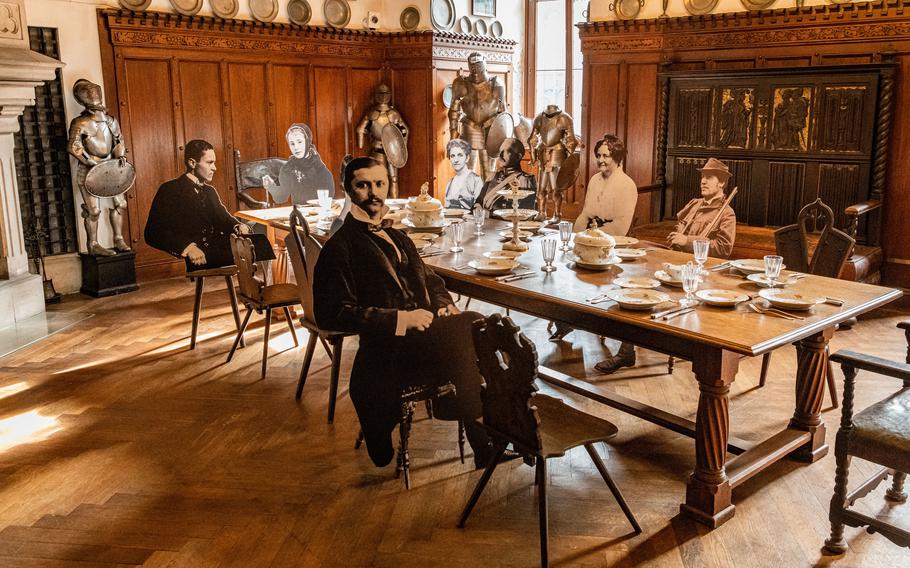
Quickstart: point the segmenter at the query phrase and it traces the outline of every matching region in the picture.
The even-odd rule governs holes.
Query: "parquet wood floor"
[[[67,298],[56,310],[93,312],[96,316],[0,361],[0,567],[206,566],[533,566],[538,564],[538,532],[532,470],[514,461],[499,468],[464,531],[455,527],[458,516],[480,473],[458,461],[455,423],[419,419],[412,432],[413,489],[408,493],[388,468],[374,468],[364,451],[352,447],[359,426],[343,384],[334,426],[325,425],[329,361],[319,348],[302,401],[295,404],[293,393],[304,349],[294,348],[287,330],[275,325],[268,378],[260,381],[261,324],[255,325],[232,364],[223,363],[232,339],[233,324],[223,286],[208,283],[197,350],[187,350],[193,289],[182,279],[145,284],[139,292],[107,299]],[[575,400],[577,405],[617,423],[621,434],[601,452],[645,531],[635,537],[583,450],[551,462],[551,561],[561,566],[791,567],[820,565],[886,567],[910,566],[910,553],[873,534],[847,529],[851,549],[843,558],[823,559],[819,551],[828,529],[827,508],[833,486],[834,452],[812,466],[783,460],[735,491],[736,517],[713,533],[677,515],[692,457],[692,440],[612,410]],[[745,361],[732,391],[731,414],[736,435],[748,439],[762,438],[783,426],[792,412],[794,351],[776,353],[767,387],[755,390],[760,360]],[[639,351],[639,366],[611,376],[590,375],[592,381],[679,414],[693,416],[698,394],[687,363],[678,364],[672,376],[665,375],[665,356]],[[597,337],[576,332],[560,345],[546,342],[545,322],[518,315],[516,319],[538,346],[542,364],[580,376],[604,355]],[[883,310],[854,329],[836,334],[833,344],[898,360],[904,357],[903,336],[894,326],[902,314]],[[897,384],[861,372],[856,405],[861,408],[896,389]],[[875,514],[890,514],[910,525],[910,504],[891,509],[881,498],[883,485],[862,505]],[[824,413],[832,446],[840,412],[828,408]],[[857,460],[852,471],[854,483],[875,468]],[[347,345],[342,377],[350,368],[356,341]]]

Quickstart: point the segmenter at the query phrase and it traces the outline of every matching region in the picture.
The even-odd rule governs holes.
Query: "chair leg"
[[[191,350],[195,349],[197,333],[200,315],[204,281],[204,277],[197,277],[195,284],[195,293],[191,335],[190,348]]]
[[[672,374],[673,372],[674,367],[675,359],[672,355],[668,357],[667,370],[667,374]]]
[[[465,425],[463,420],[458,420],[458,441],[460,460],[463,465],[465,462]],[[896,482],[896,476],[895,479]]]
[[[293,319],[290,312],[289,307],[284,307],[283,310],[286,318],[287,324],[291,333],[294,343],[295,347],[299,347],[299,344],[295,328],[293,323]]]
[[[413,405],[409,402],[401,402],[401,418],[399,426],[399,444],[396,469],[395,477],[397,478],[403,473],[404,477],[405,487],[408,491],[410,489],[409,464],[409,451],[408,447],[409,437],[413,416]]]
[[[541,564],[542,568],[548,567],[548,510],[547,489],[546,466],[546,459],[542,457],[538,457],[537,462],[537,474],[541,480],[538,486],[539,532]]]
[[[342,354],[343,336],[341,336],[332,341],[332,365],[331,369],[328,414],[328,423],[332,425],[334,418],[339,381],[341,358]]]
[[[267,370],[268,356],[268,351],[270,336],[271,312],[271,308],[266,308],[265,313],[265,321],[264,334],[261,379],[265,379]]]
[[[466,301],[464,310],[466,311],[469,307],[471,302],[471,298],[469,296]]]
[[[425,408],[429,419],[434,419],[433,399],[431,398],[430,398],[425,401]]]
[[[238,330],[240,329],[241,321],[236,293],[233,283],[233,276],[225,276],[226,287],[231,305],[233,316],[235,321],[235,325]],[[242,337],[239,345],[241,348],[245,347],[245,343]]]
[[[320,341],[322,344],[327,354],[330,359],[333,357],[332,350],[331,348],[324,338],[320,336]]]
[[[830,357],[827,362],[826,376],[829,393],[833,408],[838,408],[839,406],[837,386],[837,380],[834,371],[832,362],[831,362]],[[826,346],[826,356],[830,356],[830,349]]]
[[[246,313],[231,349],[228,355],[227,360],[228,364],[231,361],[234,354],[243,337],[246,328],[252,315],[253,309],[248,307]]]
[[[496,443],[490,459],[470,498],[463,511],[457,526],[463,529],[469,516],[490,479],[502,456],[505,451],[507,444],[503,443]]]
[[[765,386],[767,377],[767,373],[770,365],[771,354],[770,352],[763,355],[758,387],[760,388]]]
[[[609,474],[607,468],[591,443],[586,443],[585,448],[599,472],[611,491],[634,530],[636,534],[643,532],[641,528],[617,486]]]
[[[317,338],[317,332],[310,331],[308,342],[303,363],[301,370],[295,395],[295,399],[299,401],[303,391],[314,352]]]
[[[907,473],[895,471],[893,475],[893,482],[891,487],[886,492],[885,498],[893,502],[897,502],[902,503],[907,501],[908,496],[904,489],[904,483]]]
[[[825,542],[823,552],[832,555],[837,555],[846,552],[848,546],[844,536],[844,524],[841,516],[846,504],[847,487],[851,458],[843,447],[835,447],[836,463],[835,488],[830,502],[829,517],[831,525],[831,534]]]

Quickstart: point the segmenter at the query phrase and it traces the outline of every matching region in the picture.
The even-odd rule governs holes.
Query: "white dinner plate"
[[[622,288],[647,289],[657,288],[661,283],[656,279],[644,276],[635,276],[633,277],[621,277],[614,280],[614,283]]]
[[[459,218],[463,218],[468,212],[467,210],[459,208],[447,208],[442,211],[445,217]]]
[[[589,270],[601,271],[609,269],[612,266],[621,263],[621,259],[617,256],[613,256],[608,259],[596,262],[588,262],[581,260],[578,256],[573,254],[571,257],[577,267]]]
[[[656,278],[663,284],[675,287],[682,287],[682,283],[681,279],[675,279],[670,276],[665,270],[659,270],[654,273],[654,277]]]
[[[825,301],[825,298],[807,295],[782,289],[774,288],[767,288],[759,291],[759,295],[769,301],[773,307],[789,310],[807,310],[817,304]]]
[[[639,239],[633,237],[623,236],[618,236],[612,235],[615,242],[615,246],[620,247],[626,247],[637,244],[639,243]]]
[[[469,262],[468,266],[475,270],[480,274],[487,275],[503,275],[510,272],[520,264],[516,261],[507,259],[495,258],[484,258],[482,259],[476,259]]]
[[[527,231],[536,234],[543,228],[545,222],[533,221],[519,221],[519,229],[523,231]]]
[[[619,248],[614,248],[613,253],[621,259],[624,260],[633,260],[644,257],[648,253],[643,249]]]
[[[781,288],[787,285],[798,282],[798,279],[788,278],[784,279],[778,278],[773,282],[769,281],[763,273],[748,274],[747,279],[752,282],[763,288]]]
[[[401,223],[411,231],[431,233],[440,233],[451,223],[446,221],[443,225],[435,226],[418,227],[412,222],[410,218],[405,218],[401,220]]]
[[[521,251],[501,250],[495,251],[488,251],[483,253],[483,256],[490,259],[508,259],[513,260],[518,258],[522,253]]]
[[[731,266],[747,274],[764,273],[765,269],[764,259],[739,259],[730,262]],[[782,270],[786,267],[782,265]]]
[[[623,308],[633,310],[648,310],[663,302],[670,300],[670,296],[663,292],[655,290],[645,289],[621,289],[620,291],[608,292],[609,297],[616,301]]]
[[[695,292],[695,296],[706,304],[719,307],[730,307],[734,306],[739,302],[750,299],[748,295],[736,291],[717,289],[707,289]]]

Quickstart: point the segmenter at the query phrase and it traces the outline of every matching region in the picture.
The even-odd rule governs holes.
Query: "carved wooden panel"
[[[866,114],[864,108],[867,91],[865,86],[827,86],[821,89],[819,109],[817,114],[818,120],[818,147],[819,151],[842,152],[862,152],[865,133],[869,126],[865,124]]]
[[[726,87],[721,87],[716,90],[717,107],[715,111],[717,118],[717,146],[721,148],[729,148],[746,149],[754,146],[753,137],[755,118],[755,89],[747,87],[730,88]]]
[[[310,97],[309,82],[309,66],[302,64],[297,65],[272,65],[271,70],[271,80],[274,91],[272,95],[273,107],[273,129],[276,134],[277,142],[277,150],[274,155],[280,157],[290,156],[290,151],[285,136],[286,131],[291,124],[300,123],[311,124],[310,115],[310,108],[313,103]],[[248,159],[244,155],[243,160]]]
[[[712,114],[711,109],[712,90],[700,88],[686,89],[680,88],[674,100],[676,102],[674,115],[675,121],[672,128],[674,135],[675,145],[679,147],[693,147],[704,148],[709,146],[709,134]]]
[[[782,88],[773,88],[771,124],[768,140],[768,148],[776,150],[793,150],[806,152],[809,148],[809,133],[810,111],[812,100],[812,88],[808,86],[797,86]]]
[[[750,215],[753,196],[751,188],[752,180],[752,160],[727,160],[727,165],[730,170],[732,175],[726,186],[726,193],[729,193],[735,187],[738,189],[737,194],[731,204],[736,214],[737,219],[744,221],[750,219]]]
[[[817,194],[825,203],[831,207],[835,214],[835,226],[844,227],[847,220],[843,212],[846,207],[856,202],[855,196],[860,190],[863,184],[862,167],[858,164],[821,163],[819,167]]]
[[[317,147],[326,165],[335,178],[338,178],[342,159],[348,148],[353,146],[347,126],[348,105],[345,97],[338,94],[347,92],[347,74],[343,67],[314,67],[314,86],[316,106],[313,123],[313,128]]]
[[[805,200],[803,194],[806,165],[802,163],[796,162],[783,162],[771,161],[769,165],[767,200],[767,212],[764,224],[774,226],[779,226],[790,224],[795,218]]]
[[[670,174],[675,181],[672,199],[668,200],[670,204],[670,209],[664,213],[666,217],[675,217],[675,213],[680,210],[692,199],[700,196],[700,173],[697,169],[703,166],[707,160],[700,158],[676,158]]]

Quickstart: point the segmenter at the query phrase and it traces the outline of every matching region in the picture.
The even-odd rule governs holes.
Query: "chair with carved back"
[[[796,224],[785,226],[776,230],[774,235],[777,253],[783,257],[783,261],[789,270],[837,279],[855,245],[855,239],[834,227],[834,212],[820,198],[800,209]],[[833,407],[838,408],[836,381],[831,363],[828,363],[827,382]],[[771,357],[770,352],[763,356],[759,382],[759,388],[765,385]],[[820,227],[820,235],[816,247],[810,259],[808,247],[808,235]]]
[[[907,499],[904,483],[910,468],[910,346],[908,342],[907,363],[901,363],[845,350],[837,351],[830,359],[840,364],[844,375],[843,399],[840,428],[837,434],[835,449],[836,464],[835,487],[830,503],[829,515],[831,534],[825,542],[824,553],[833,555],[845,553],[848,547],[844,534],[844,526],[863,527],[870,533],[878,533],[900,546],[910,548],[910,530],[886,522],[879,516],[873,517],[852,509],[856,501],[874,491],[881,482],[891,476],[893,485],[885,491],[885,499],[897,503],[905,503]],[[902,389],[854,415],[853,409],[856,375],[862,370],[902,381]],[[846,493],[852,456],[883,466],[878,472],[851,492]],[[910,320],[897,324],[910,337]]]
[[[492,438],[494,452],[463,511],[457,526],[463,527],[509,444],[521,455],[526,464],[536,466],[536,483],[538,487],[541,565],[548,566],[547,459],[564,456],[568,451],[582,444],[636,533],[640,533],[641,529],[593,444],[614,438],[618,430],[612,423],[570,407],[558,399],[536,393],[535,380],[537,376],[538,357],[534,345],[508,317],[493,314],[484,319],[474,322],[473,337],[479,367],[486,383],[482,390],[483,426]]]
[[[243,204],[252,209],[259,209],[269,207],[271,201],[270,196],[266,195],[265,201],[257,200],[248,190],[263,188],[262,178],[267,175],[274,180],[278,180],[281,167],[286,163],[285,159],[273,157],[242,162],[240,150],[234,150],[235,185],[238,198]]]
[[[266,285],[261,275],[256,273],[262,271],[256,262],[255,253],[251,239],[243,236],[231,235],[231,247],[238,273],[240,300],[248,308],[226,362],[231,361],[249,323],[253,311],[260,313],[265,312],[264,326],[264,339],[261,378],[265,378],[267,370],[271,315],[273,309],[283,309],[295,346],[298,342],[289,307],[300,303],[296,285],[290,284],[278,284]]]
[[[307,222],[299,209],[295,206],[290,215],[290,231],[285,241],[296,281],[298,296],[304,312],[299,323],[310,333],[295,395],[296,400],[300,401],[314,353],[317,339],[321,341],[332,361],[330,380],[328,411],[328,424],[333,423],[339,381],[343,339],[357,334],[323,329],[317,325],[314,315],[313,278],[315,268],[322,246],[310,232]]]

